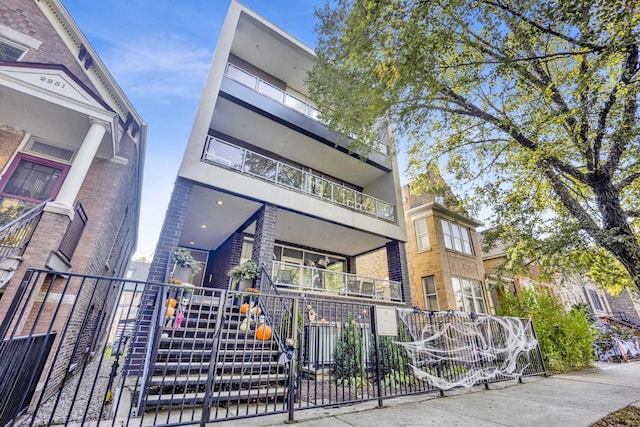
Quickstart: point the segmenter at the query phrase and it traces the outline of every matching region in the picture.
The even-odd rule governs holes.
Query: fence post
[[[376,357],[375,356],[376,364],[376,382],[378,393],[378,407],[383,408],[382,384],[381,379],[381,373],[380,352],[379,339],[377,331],[376,318],[376,306],[372,305],[370,308],[370,313],[371,329],[374,341],[374,346]]]
[[[294,412],[295,406],[294,399],[296,391],[296,382],[294,364],[299,363],[296,356],[287,361],[288,375],[288,392],[287,397],[288,423],[294,422]],[[291,337],[293,348],[289,351],[293,351],[294,356],[298,348],[297,335],[297,322],[299,298],[295,297],[293,300],[291,318],[291,326],[290,328],[292,337]]]

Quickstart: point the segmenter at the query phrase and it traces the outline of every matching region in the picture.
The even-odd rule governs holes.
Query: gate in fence
[[[26,367],[33,379],[25,384],[19,371],[4,380],[0,392],[0,418],[5,424],[36,425],[75,422],[103,425],[191,425],[278,413],[286,414],[293,421],[295,410],[376,400],[412,394],[438,392],[454,387],[469,386],[544,374],[545,370],[532,325],[528,319],[503,318],[462,313],[420,311],[401,306],[375,304],[375,300],[337,299],[285,294],[270,286],[259,294],[131,281],[120,279],[32,270],[25,277],[24,294],[17,296],[15,316],[5,320],[0,353],[0,366]],[[38,350],[41,358],[24,357],[15,346]]]

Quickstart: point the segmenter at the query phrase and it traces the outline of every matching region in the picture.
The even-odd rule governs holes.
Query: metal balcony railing
[[[307,291],[362,298],[366,298],[402,302],[401,283],[394,281],[316,268],[281,262],[273,261],[273,281],[277,286],[290,288],[300,291]]]
[[[208,136],[202,160],[224,166],[247,175],[251,175],[300,192],[324,199],[338,205],[382,219],[392,222],[396,221],[395,209],[393,205],[371,196],[318,176],[299,168],[273,159],[235,145],[215,137]]]
[[[75,215],[73,220],[69,225],[63,238],[59,246],[60,253],[66,257],[70,261],[76,249],[85,227],[88,220],[88,218],[81,203],[77,202],[75,209]]]
[[[228,63],[224,74],[231,79],[240,83],[264,95],[317,121],[322,122],[320,118],[321,112],[313,105],[306,100],[302,100],[299,96],[295,96],[269,83],[233,64]],[[373,150],[388,156],[389,152],[388,145],[382,142],[378,142],[373,148]],[[354,134],[349,136],[353,138],[357,138]]]
[[[41,217],[44,208],[46,201],[32,208],[31,203],[25,208],[30,209],[16,217],[4,225],[0,225],[0,263],[13,255],[21,255],[28,244],[35,229]],[[3,208],[2,213],[12,212],[13,207],[11,206],[14,202],[19,205],[24,202],[18,200],[5,197],[0,197],[0,204]],[[14,210],[17,212],[21,209]]]

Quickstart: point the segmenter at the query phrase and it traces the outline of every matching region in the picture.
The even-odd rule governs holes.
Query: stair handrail
[[[262,299],[258,298],[258,303],[265,316],[265,323],[271,327],[273,336],[281,353],[286,352],[287,348],[286,344],[279,335],[273,321],[266,308]],[[268,273],[264,265],[261,265],[261,279],[260,286],[262,290],[265,276],[271,290],[273,290],[276,296],[281,297],[282,295]],[[292,323],[294,319],[293,313],[290,312],[288,307],[285,304],[283,308]],[[295,330],[298,334],[302,333],[297,325],[292,325],[292,331]]]
[[[28,245],[46,205],[50,200],[46,200],[33,208],[27,211],[0,228],[0,263],[13,255]],[[15,233],[19,233],[23,230],[27,232],[23,235],[18,237],[18,243],[5,246],[5,242],[9,241]]]
[[[141,383],[142,387],[142,391],[139,395],[136,411],[136,414],[139,415],[141,411],[143,403],[147,396],[149,384],[151,380],[150,368],[155,362],[157,355],[157,350],[163,331],[165,312],[165,304],[161,303],[167,299],[168,289],[169,272],[172,259],[169,255],[165,272],[164,283],[159,285],[158,293],[155,300],[154,309],[150,324],[150,328],[145,355],[145,359]],[[170,251],[169,254],[171,254],[175,251]]]

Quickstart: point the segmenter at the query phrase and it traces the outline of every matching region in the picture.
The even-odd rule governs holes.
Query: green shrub
[[[575,308],[567,312],[557,300],[546,292],[533,289],[524,289],[516,296],[509,294],[501,298],[500,307],[498,314],[503,316],[524,317],[529,317],[533,319],[535,330],[547,369],[554,373],[576,370],[588,367],[595,358],[593,350],[594,332],[590,325],[587,314],[583,309]]]
[[[350,316],[349,322],[343,324],[333,352],[335,363],[332,368],[332,372],[335,377],[338,384],[348,384],[356,386],[364,385],[365,377],[364,342],[361,329],[358,325],[353,323]]]

